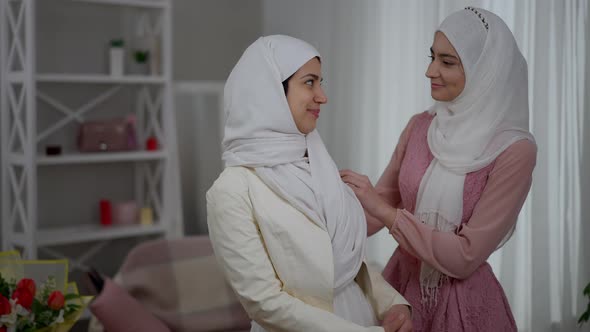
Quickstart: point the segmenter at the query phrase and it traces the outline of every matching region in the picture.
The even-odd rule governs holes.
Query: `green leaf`
[[[32,311],[36,316],[42,312],[45,308],[43,304],[35,298],[33,301],[32,308],[31,306]]]
[[[583,292],[583,294],[590,297],[590,282],[585,288]]]
[[[8,298],[10,298],[10,287],[8,282],[3,278],[1,272],[0,275],[0,294],[5,297]]]
[[[578,324],[581,324],[588,321],[590,318],[590,302],[589,302],[586,310],[581,316],[578,321]]]
[[[81,298],[82,297],[78,294],[72,293],[68,294],[67,293],[64,297],[64,298],[67,302],[69,300]]]
[[[81,306],[79,305],[68,305],[65,309],[66,312],[70,313],[75,311],[81,308]]]
[[[17,325],[17,331],[21,332],[34,332],[36,329],[35,324],[29,321],[20,321]]]
[[[149,57],[149,51],[146,51],[136,50],[134,54],[135,61],[138,63],[146,63]]]
[[[112,39],[110,42],[111,47],[122,47],[124,46],[124,42],[123,39]]]
[[[81,307],[80,305],[70,304],[72,305],[67,305],[64,309],[64,316],[66,317],[74,313],[80,309]]]

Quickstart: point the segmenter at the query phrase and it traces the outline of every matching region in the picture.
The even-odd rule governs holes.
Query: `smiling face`
[[[458,54],[445,35],[438,30],[435,35],[434,41],[430,50],[432,60],[426,72],[426,76],[431,80],[431,94],[432,98],[438,101],[452,101],[458,97],[464,89],[466,80],[463,66]]]
[[[288,104],[295,123],[299,131],[304,134],[312,132],[316,127],[320,112],[320,105],[327,103],[327,98],[320,83],[322,79],[321,70],[321,64],[318,58],[314,57],[306,63],[296,72],[291,77],[288,81],[287,98]]]

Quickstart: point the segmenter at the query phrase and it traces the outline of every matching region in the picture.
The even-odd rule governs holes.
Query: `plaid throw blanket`
[[[130,251],[114,280],[135,299],[172,331],[248,331],[250,327],[250,320],[223,275],[214,256],[208,236],[195,236],[174,240],[154,240],[139,245]],[[114,299],[101,299],[100,294],[96,301],[102,308],[109,308],[108,302],[117,301],[116,296],[108,295]],[[92,316],[89,332],[103,331],[102,325]],[[109,318],[102,310],[100,318],[104,320]]]

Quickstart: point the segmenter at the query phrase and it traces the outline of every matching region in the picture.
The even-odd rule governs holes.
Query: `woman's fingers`
[[[405,322],[405,319],[402,317],[398,317],[395,319],[385,320],[382,326],[386,332],[390,332],[400,331],[401,327],[402,329]]]
[[[355,186],[364,188],[368,187],[372,187],[372,185],[369,180],[367,176],[359,174],[349,170],[341,170],[340,173],[341,179],[346,183],[355,185]]]
[[[345,182],[353,191],[356,196],[357,196],[359,195],[358,191],[360,189],[356,186],[352,184],[348,183]]]
[[[350,170],[344,169],[346,170],[340,170],[339,172],[341,177],[345,177],[354,178],[360,180],[364,177],[360,174]]]
[[[411,319],[407,318],[403,325],[401,327],[398,331],[401,332],[412,332],[413,330]]]
[[[341,178],[343,182],[353,185],[356,187],[360,187],[364,184],[360,180],[354,177],[348,176],[342,176]]]

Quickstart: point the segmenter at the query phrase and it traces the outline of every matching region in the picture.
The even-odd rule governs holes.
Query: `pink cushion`
[[[122,288],[111,280],[106,278],[103,290],[90,305],[90,309],[95,316],[100,320],[107,332],[116,332],[121,331],[132,332],[136,331],[153,332],[170,332],[170,329],[166,326],[140,303],[132,297]]]

